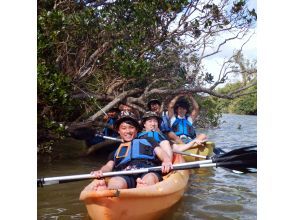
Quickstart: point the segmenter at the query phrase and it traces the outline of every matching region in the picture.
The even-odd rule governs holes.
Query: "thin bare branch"
[[[142,91],[143,90],[135,88],[137,89],[131,89],[133,90],[126,91],[122,93],[118,96],[116,97],[110,102],[99,111],[93,115],[87,120],[92,121],[93,121],[103,114],[103,112],[107,112],[108,110],[116,105],[124,99],[129,96],[132,96]]]

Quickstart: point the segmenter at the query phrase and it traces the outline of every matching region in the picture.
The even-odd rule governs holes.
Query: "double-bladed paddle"
[[[108,136],[102,135],[104,134],[96,133],[95,136],[98,136],[106,140],[111,140],[119,142],[123,142],[123,140],[119,138]]]
[[[245,168],[247,163],[249,165],[253,165],[252,169],[253,168],[256,169],[257,165],[257,150],[256,152],[257,145],[254,145],[245,147],[235,149],[229,152],[225,152],[225,153],[212,156],[213,157],[199,155],[185,152],[175,151],[173,152],[175,153],[189,156],[203,158],[207,160],[198,161],[199,164],[216,163],[220,163],[220,162],[224,163],[234,161],[243,161],[241,162]],[[227,164],[225,168],[229,168],[230,169],[234,172],[246,173],[248,172],[246,168],[245,169],[246,170],[240,169],[234,169],[234,167],[229,164]]]
[[[177,154],[179,154],[189,156],[202,158],[207,160],[211,160],[211,162],[218,162],[230,156],[233,157],[237,157],[237,156],[245,154],[254,151],[255,153],[257,146],[258,145],[251,145],[253,146],[248,146],[232,150],[233,151],[227,152],[223,151],[223,153],[221,154],[217,154],[213,156],[205,156],[191,153],[187,152],[178,151],[174,150],[173,152]]]
[[[209,160],[200,161],[183,163],[178,164],[174,164],[172,170],[176,170],[195,169],[207,167],[220,167],[229,169],[237,171],[244,173],[255,173],[257,166],[257,151],[251,147],[246,147],[234,150],[226,153],[227,156],[220,155],[216,158],[212,158]],[[40,186],[46,185],[59,184],[63,183],[96,178],[93,174],[84,174],[80,175],[63,176],[55,177],[41,178],[37,180],[37,185]],[[103,177],[108,177],[120,175],[129,175],[161,171],[161,165],[156,167],[152,167],[132,170],[128,170],[112,172],[107,172],[103,173]]]

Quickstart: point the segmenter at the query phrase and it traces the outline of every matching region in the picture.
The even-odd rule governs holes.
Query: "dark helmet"
[[[148,102],[147,106],[150,111],[151,108],[151,104],[156,104],[161,105],[161,102],[157,99],[152,99]]]
[[[141,120],[141,123],[143,126],[147,119],[148,119],[152,117],[155,117],[157,120],[159,125],[161,122],[162,118],[156,114],[157,113],[150,111],[146,111],[148,112],[145,112]]]
[[[120,112],[119,108],[115,107],[111,108],[108,112],[115,112],[119,114]]]
[[[114,127],[115,130],[118,130],[119,127],[122,122],[125,122],[137,128],[138,131],[142,130],[141,129],[141,127],[137,119],[134,115],[124,115],[122,116],[115,122]]]
[[[189,102],[185,99],[182,99],[178,100],[175,104],[174,108],[174,112],[176,112],[179,106],[180,107],[181,107],[187,110],[187,114],[189,112],[189,108],[190,106]]]

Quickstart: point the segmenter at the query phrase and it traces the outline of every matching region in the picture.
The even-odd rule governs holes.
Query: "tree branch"
[[[89,121],[93,121],[103,114],[103,111],[106,112],[110,109],[116,105],[124,99],[129,96],[132,96],[143,91],[144,90],[136,88],[122,93],[115,98],[105,106],[99,111],[93,115],[87,120]]]

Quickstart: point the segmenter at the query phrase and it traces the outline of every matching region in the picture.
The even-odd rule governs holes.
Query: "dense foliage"
[[[222,107],[220,106],[216,100],[220,99],[218,98],[214,98],[210,96],[209,97],[205,97],[201,99],[203,100],[198,101],[200,106],[201,106],[200,116],[198,120],[197,121],[197,126],[200,127],[204,128],[211,127],[216,127],[218,126],[220,121],[219,121],[222,115],[223,111]]]
[[[91,122],[102,116],[104,112],[121,101],[125,101],[141,112],[145,109],[145,102],[154,95],[158,95],[164,100],[168,100],[175,94],[181,91],[194,93],[201,104],[204,117],[210,118],[211,123],[215,124],[219,115],[219,107],[209,108],[214,104],[208,99],[204,99],[200,94],[204,93],[223,98],[230,98],[238,97],[239,93],[229,96],[223,93],[217,93],[215,89],[229,78],[227,74],[220,76],[218,80],[214,80],[210,73],[205,72],[201,62],[205,58],[218,52],[222,44],[218,45],[213,52],[205,53],[219,35],[226,32],[235,34],[229,40],[240,38],[246,35],[251,26],[255,24],[256,16],[254,9],[248,9],[246,0],[232,1],[165,0],[161,1],[149,0],[138,1],[120,0],[115,1],[73,0],[56,1],[50,0],[38,0],[38,29],[37,33],[38,45],[38,142],[59,138],[65,134],[66,128],[78,123]],[[239,102],[244,111],[247,106],[246,102]]]
[[[257,95],[256,90],[257,92],[257,86],[254,86],[247,90],[256,92],[245,96],[243,96],[239,97],[233,100],[229,100],[221,99],[218,100],[218,104],[219,108],[221,108],[224,113],[246,114],[251,115],[257,115]],[[223,93],[227,93],[241,87],[242,83],[240,82],[236,82],[238,83],[227,84],[224,88],[220,89],[218,90]]]

